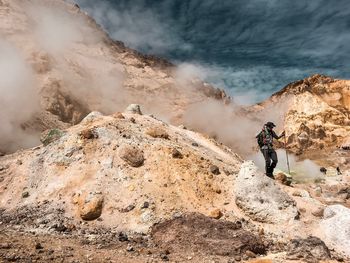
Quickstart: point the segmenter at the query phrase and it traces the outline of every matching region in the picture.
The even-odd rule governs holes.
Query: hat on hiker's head
[[[268,122],[267,121],[266,126],[272,128],[277,126],[272,122]]]

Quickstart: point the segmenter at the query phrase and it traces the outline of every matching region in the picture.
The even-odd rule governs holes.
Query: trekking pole
[[[287,162],[288,172],[290,175],[290,168],[288,155],[287,148],[286,137],[284,134],[284,137],[285,149]]]

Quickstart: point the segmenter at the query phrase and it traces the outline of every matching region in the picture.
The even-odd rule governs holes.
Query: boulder
[[[130,104],[125,110],[124,112],[126,113],[135,114],[142,115],[142,114],[141,110],[140,105],[136,104]]]
[[[125,145],[120,148],[119,153],[120,158],[122,159],[130,165],[130,166],[135,167],[139,167],[143,165],[144,161],[144,157],[143,152],[134,146],[129,145]]]
[[[222,212],[218,209],[213,209],[215,210],[210,211],[209,216],[210,217],[215,219],[219,219],[223,216]]]
[[[288,178],[287,175],[281,172],[280,172],[275,176],[275,180],[284,185],[290,186],[289,185],[291,184],[291,179]]]
[[[289,195],[281,189],[278,186],[275,182],[258,171],[258,169],[251,160],[242,164],[240,171],[234,183],[234,189],[236,197],[235,201],[239,208],[243,210],[245,214],[254,220],[261,222],[272,223],[284,223],[290,220],[296,219],[298,216],[298,211],[295,203]]]
[[[298,238],[291,240],[286,249],[288,251],[287,256],[288,259],[297,260],[303,259],[307,262],[313,262],[317,263],[321,260],[331,259],[330,251],[324,242],[318,238],[313,236],[309,237],[305,239]]]
[[[345,207],[341,205],[332,205],[325,208],[323,217],[325,218],[320,222],[320,228],[323,232],[324,240],[329,247],[331,247],[338,252],[343,253],[348,257],[350,257],[350,209]]]
[[[104,198],[102,194],[97,192],[89,192],[91,193],[81,195],[78,201],[79,212],[81,219],[89,221],[94,220],[100,217],[102,212]]]
[[[324,213],[324,209],[323,207],[320,207],[316,208],[313,210],[311,212],[312,215],[319,218],[322,218]]]

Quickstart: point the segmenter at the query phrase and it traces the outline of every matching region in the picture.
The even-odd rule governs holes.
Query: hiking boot
[[[273,175],[274,174],[268,174],[268,173],[265,175],[274,180],[275,179]]]

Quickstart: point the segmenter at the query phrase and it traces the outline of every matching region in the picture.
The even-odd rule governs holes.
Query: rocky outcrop
[[[303,158],[308,158],[322,162],[327,164],[332,163],[336,166],[344,166],[343,157],[347,154],[343,152],[347,147],[347,138],[350,131],[350,109],[349,105],[350,95],[350,81],[334,79],[323,75],[314,75],[306,79],[291,83],[280,91],[274,94],[267,100],[249,109],[253,117],[260,116],[279,116],[277,123],[280,128],[286,130],[287,144],[288,149]],[[271,111],[276,112],[276,106],[279,113],[271,114]]]
[[[298,213],[295,202],[275,183],[275,181],[262,174],[252,162],[245,162],[242,166],[240,171],[235,181],[234,186],[235,200],[237,205],[243,210],[246,215],[255,220],[261,222],[282,224],[295,219],[298,217]]]
[[[320,223],[320,229],[323,233],[324,237],[324,240],[329,247],[334,248],[341,251],[348,257],[350,257],[350,249],[349,251],[350,243],[350,209],[345,207],[341,205],[332,205],[325,208],[324,213],[324,219]]]
[[[234,205],[229,202],[232,198],[234,176],[238,171],[241,160],[230,149],[194,132],[166,124],[148,115],[122,113],[105,116],[95,112],[88,115],[80,124],[63,131],[60,137],[36,148],[18,152],[13,155],[0,158],[0,187],[1,209],[8,211],[24,206],[33,207],[40,211],[44,202],[64,210],[66,216],[75,222],[96,220],[102,226],[146,233],[153,224],[165,219],[170,219],[173,215],[193,211],[208,215],[216,208],[219,212],[215,216],[233,220],[234,214],[226,212]],[[169,135],[167,139],[157,136],[148,136],[147,131],[154,127],[162,127],[163,132]],[[210,172],[210,165],[215,165],[218,169],[229,172],[230,177],[223,173],[214,175]],[[25,198],[21,195],[25,190],[28,194]],[[45,209],[40,215],[45,216]]]

